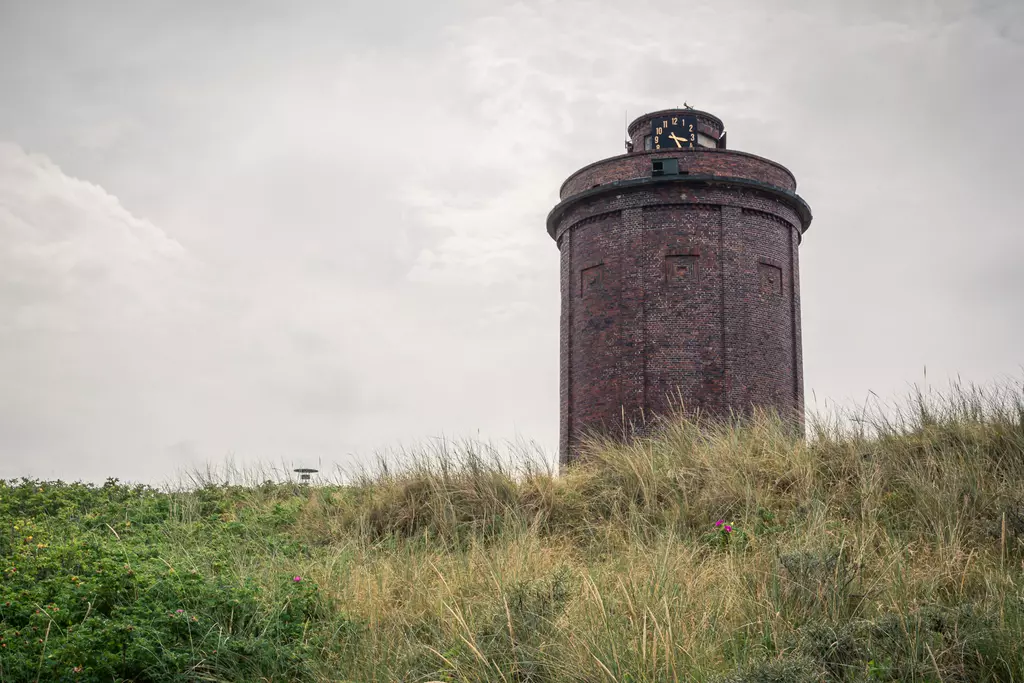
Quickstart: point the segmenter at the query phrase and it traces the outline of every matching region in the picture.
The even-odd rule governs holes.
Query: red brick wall
[[[794,192],[797,185],[794,176],[783,166],[758,156],[736,151],[704,148],[695,148],[691,150],[675,150],[639,151],[603,160],[587,166],[574,173],[563,184],[560,191],[560,199],[565,199],[579,193],[610,182],[651,176],[652,159],[678,159],[680,172],[742,178],[757,181]]]
[[[554,235],[561,252],[561,460],[566,461],[581,433],[589,428],[620,432],[623,420],[640,421],[641,416],[667,412],[673,402],[715,413],[748,411],[752,405],[767,405],[802,416],[803,396],[800,338],[797,248],[802,224],[790,201],[774,192],[724,185],[696,185],[682,181],[613,188],[573,201],[557,213]],[[650,164],[649,155],[634,154],[625,165],[621,156],[593,166],[638,169]],[[692,158],[704,152],[684,152]]]

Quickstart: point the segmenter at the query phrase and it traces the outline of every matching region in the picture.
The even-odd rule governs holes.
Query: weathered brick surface
[[[745,187],[729,182],[691,182],[684,176],[625,186],[607,186],[577,198],[571,189],[553,213],[553,234],[561,253],[561,461],[571,460],[575,444],[585,430],[595,429],[617,433],[676,406],[718,414],[749,411],[755,405],[771,406],[802,419],[803,397],[799,310],[798,247],[805,224],[798,209],[791,174],[746,176],[736,172],[734,158],[752,159],[765,168],[782,168],[770,161],[719,150],[678,151],[681,171],[692,167],[696,158],[725,161],[721,166],[705,165],[700,173],[724,178],[749,177],[770,187]],[[642,152],[609,159],[587,168],[602,184],[635,178],[645,166],[649,177],[650,155]]]
[[[652,159],[678,159],[680,172],[692,174],[706,174],[749,179],[791,191],[796,189],[796,179],[786,168],[774,162],[755,155],[729,150],[698,147],[686,150],[673,150],[639,151],[599,161],[577,171],[564,182],[560,190],[560,199],[566,199],[581,192],[615,181],[652,176]]]

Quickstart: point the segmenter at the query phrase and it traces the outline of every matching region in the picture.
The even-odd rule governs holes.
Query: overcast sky
[[[1024,350],[1024,4],[1016,0],[749,0],[745,2],[542,1],[64,2],[0,0],[0,475],[162,481],[181,469],[225,459],[350,466],[384,450],[440,436],[536,440],[554,459],[558,424],[558,253],[544,226],[564,177],[588,162],[622,153],[623,118],[688,102],[725,120],[731,148],[770,157],[791,168],[816,218],[801,247],[802,320],[807,403],[857,405],[871,393],[894,397],[922,378],[941,386],[949,375],[983,383],[1021,378]]]

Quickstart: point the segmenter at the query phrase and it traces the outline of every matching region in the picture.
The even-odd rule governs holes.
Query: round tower
[[[711,414],[748,413],[755,406],[770,407],[803,422],[803,387],[799,297],[798,246],[812,219],[808,204],[795,194],[796,179],[783,165],[755,155],[727,149],[723,121],[706,112],[685,108],[646,113],[628,125],[627,153],[595,162],[575,172],[562,184],[559,204],[548,214],[547,227],[561,254],[560,417],[560,462],[570,462],[580,436],[590,429],[616,433],[679,407]]]

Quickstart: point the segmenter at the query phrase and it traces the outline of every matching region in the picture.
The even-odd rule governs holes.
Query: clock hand
[[[670,133],[667,137],[675,141],[678,147],[682,147],[682,141],[690,142],[678,137],[673,133]]]

